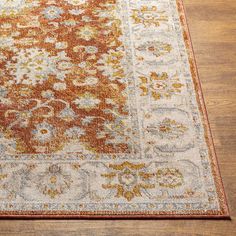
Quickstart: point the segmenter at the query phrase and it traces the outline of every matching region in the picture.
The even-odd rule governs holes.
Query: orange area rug
[[[176,0],[1,0],[0,5],[0,164],[0,217],[35,217],[88,218],[92,217],[107,218],[178,218],[211,217],[223,218],[229,216],[228,210],[214,149],[186,22],[182,1]]]

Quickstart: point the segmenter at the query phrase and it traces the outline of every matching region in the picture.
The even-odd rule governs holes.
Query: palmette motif
[[[4,214],[21,211],[32,214],[59,214],[63,211],[67,214],[84,212],[88,215],[136,214],[149,215],[147,212],[157,215],[225,215],[227,210],[217,177],[214,158],[204,131],[205,120],[201,116],[194,89],[194,75],[191,60],[188,56],[178,11],[182,7],[173,0],[57,0],[5,0],[0,3],[0,149],[0,211]]]

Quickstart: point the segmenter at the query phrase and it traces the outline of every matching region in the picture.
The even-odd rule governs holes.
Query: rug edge
[[[230,217],[229,207],[224,186],[217,156],[215,147],[212,133],[205,101],[204,98],[201,81],[200,80],[195,55],[189,28],[186,11],[183,0],[176,0],[177,5],[181,24],[182,26],[184,40],[187,51],[188,56],[191,69],[192,76],[195,88],[196,98],[197,99],[198,107],[202,117],[202,121],[204,126],[205,138],[207,144],[210,157],[211,167],[215,185],[218,196],[220,207],[223,213],[222,216]]]

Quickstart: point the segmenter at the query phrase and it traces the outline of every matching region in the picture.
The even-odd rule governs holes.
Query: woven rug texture
[[[111,218],[208,218],[223,218],[229,215],[201,90],[185,16],[182,0],[0,0],[0,180],[0,217],[6,217]]]

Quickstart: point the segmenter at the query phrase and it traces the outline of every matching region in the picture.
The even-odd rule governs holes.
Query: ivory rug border
[[[207,211],[190,210],[188,213],[186,210],[184,214],[180,214],[175,211],[149,211],[139,212],[123,211],[121,212],[111,211],[45,211],[0,211],[0,217],[3,218],[101,218],[105,219],[120,218],[128,219],[135,218],[229,218],[229,212],[226,198],[219,169],[218,163],[214,146],[213,141],[206,109],[203,97],[200,80],[198,75],[197,68],[190,36],[185,13],[184,7],[183,0],[176,0],[178,8],[179,13],[180,21],[182,25],[183,33],[185,44],[188,54],[191,71],[196,93],[200,112],[202,116],[202,120],[204,127],[205,133],[205,137],[208,147],[211,164],[212,172],[214,179],[220,207],[220,211],[206,210]]]

